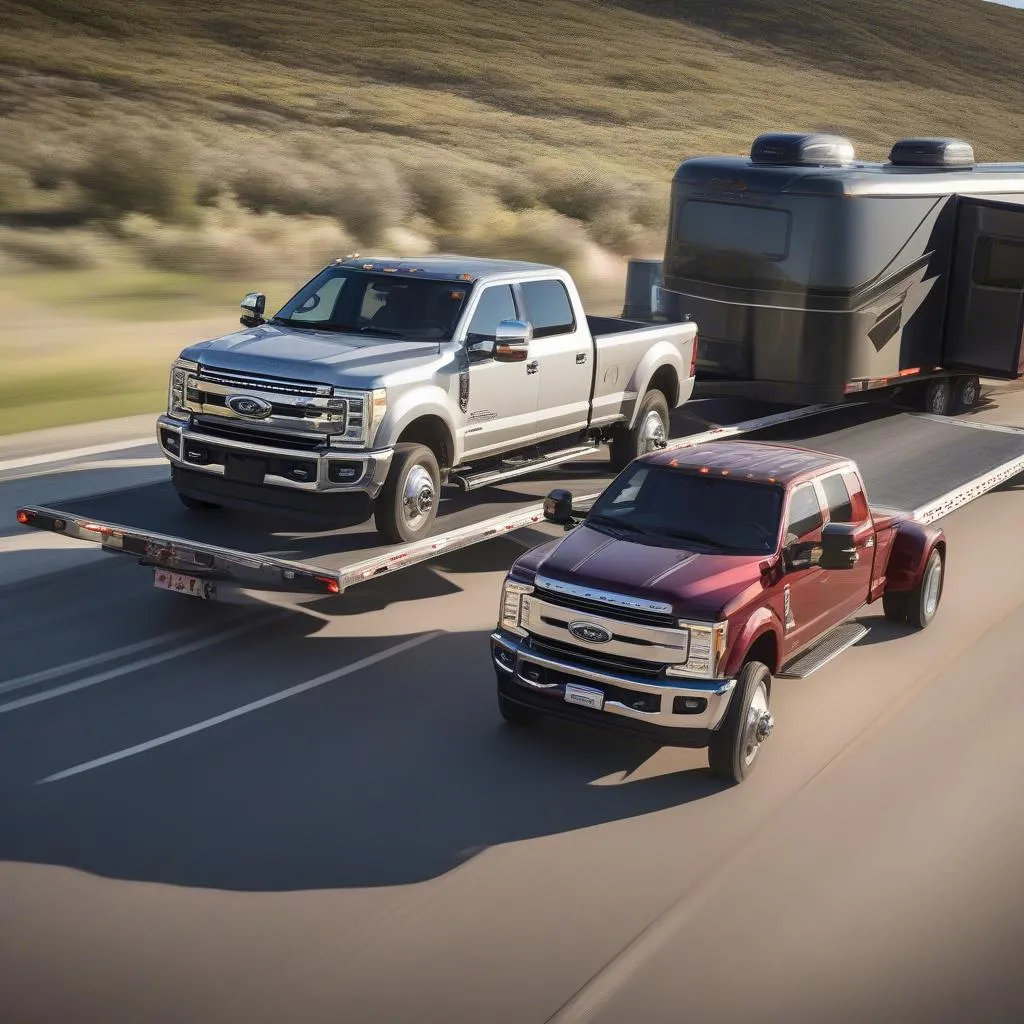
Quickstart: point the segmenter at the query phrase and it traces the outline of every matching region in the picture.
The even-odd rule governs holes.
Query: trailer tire
[[[374,514],[376,530],[384,541],[390,543],[405,543],[421,539],[426,536],[435,518],[440,487],[440,474],[437,458],[428,446],[412,443],[400,443],[395,446],[395,454],[385,483],[375,503]]]
[[[519,704],[511,700],[499,691],[497,698],[499,712],[506,723],[518,728],[523,728],[536,725],[539,721],[541,716],[537,711]]]
[[[933,415],[942,416],[950,415],[953,410],[953,390],[950,379],[945,377],[935,377],[923,383],[921,399],[921,404],[924,411]]]
[[[176,490],[179,499],[186,508],[193,511],[211,511],[220,509],[222,506],[215,503],[206,501],[192,497]]]
[[[662,442],[667,441],[669,430],[669,404],[664,394],[656,388],[652,388],[643,396],[633,428],[620,428],[611,439],[609,446],[609,458],[612,471],[619,474],[637,457],[663,446]]]
[[[954,414],[966,413],[974,410],[978,406],[981,396],[980,378],[976,375],[965,375],[954,378],[952,389],[952,404]]]
[[[760,661],[749,661],[742,668],[725,716],[718,729],[712,734],[708,749],[708,762],[712,773],[733,783],[740,783],[749,776],[758,762],[761,746],[770,733],[774,724],[768,706],[771,677],[770,669]]]

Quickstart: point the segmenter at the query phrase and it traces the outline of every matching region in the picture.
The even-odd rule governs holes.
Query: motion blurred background
[[[680,160],[699,153],[745,153],[760,130],[833,130],[851,136],[863,158],[884,159],[894,138],[924,133],[971,140],[980,161],[1024,158],[1024,114],[1019,81],[1024,41],[1024,12],[983,0],[687,0],[538,0],[422,0],[416,3],[364,0],[238,0],[230,5],[174,0],[5,0],[0,46],[0,434],[161,410],[169,363],[184,344],[233,330],[242,293],[260,288],[274,310],[327,260],[354,251],[389,250],[406,256],[441,251],[539,259],[569,267],[596,313],[620,311],[627,255],[661,256],[670,179]]]

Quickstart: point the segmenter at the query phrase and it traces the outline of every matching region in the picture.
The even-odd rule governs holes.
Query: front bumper
[[[193,429],[188,422],[164,414],[157,419],[157,437],[162,452],[174,466],[240,483],[286,488],[294,491],[363,494],[374,500],[378,496],[387,477],[394,450],[354,451],[324,449],[315,451],[278,448],[251,441],[229,439]]]
[[[499,692],[511,700],[549,715],[601,726],[651,739],[665,745],[688,747],[706,747],[711,734],[720,726],[736,686],[736,679],[699,679],[655,680],[597,670],[537,652],[528,641],[498,630],[490,636],[492,658],[497,676]],[[567,702],[565,697],[567,683],[600,690],[604,696],[603,708],[599,710]]]

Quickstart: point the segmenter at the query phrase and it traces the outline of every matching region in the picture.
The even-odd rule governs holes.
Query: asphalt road
[[[501,727],[487,650],[502,573],[522,547],[503,539],[358,588],[350,604],[321,603],[298,611],[213,606],[153,590],[149,574],[125,559],[71,546],[10,524],[13,506],[149,483],[164,473],[152,446],[0,470],[0,816],[0,1020],[20,1024],[79,1022],[301,1022],[788,1021],[1019,1021],[1024,1018],[1024,883],[1024,753],[1018,643],[1024,632],[1020,478],[947,517],[950,569],[940,614],[930,630],[912,635],[887,626],[869,609],[867,638],[810,679],[775,683],[776,729],[752,779],[727,791],[708,778],[703,752],[660,749],[556,723],[522,734]],[[1024,394],[1006,393],[986,419],[1024,425]]]

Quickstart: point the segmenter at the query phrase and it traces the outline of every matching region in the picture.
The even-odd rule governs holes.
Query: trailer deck
[[[180,505],[169,481],[113,491],[48,507],[26,506],[17,515],[24,525],[98,543],[106,550],[135,557],[140,564],[154,567],[156,586],[206,598],[223,597],[229,591],[280,591],[320,598],[341,593],[357,583],[478,543],[543,523],[543,497],[555,486],[569,486],[580,509],[586,509],[611,479],[606,461],[598,454],[578,462],[469,494],[452,491],[444,497],[430,535],[413,544],[381,546],[371,523],[325,531],[224,509],[206,514],[191,512]],[[965,419],[938,417],[864,404],[794,409],[673,439],[669,447],[708,443],[728,436],[796,444],[855,459],[861,469],[872,503],[913,512],[930,522],[1024,470],[1024,430]]]

